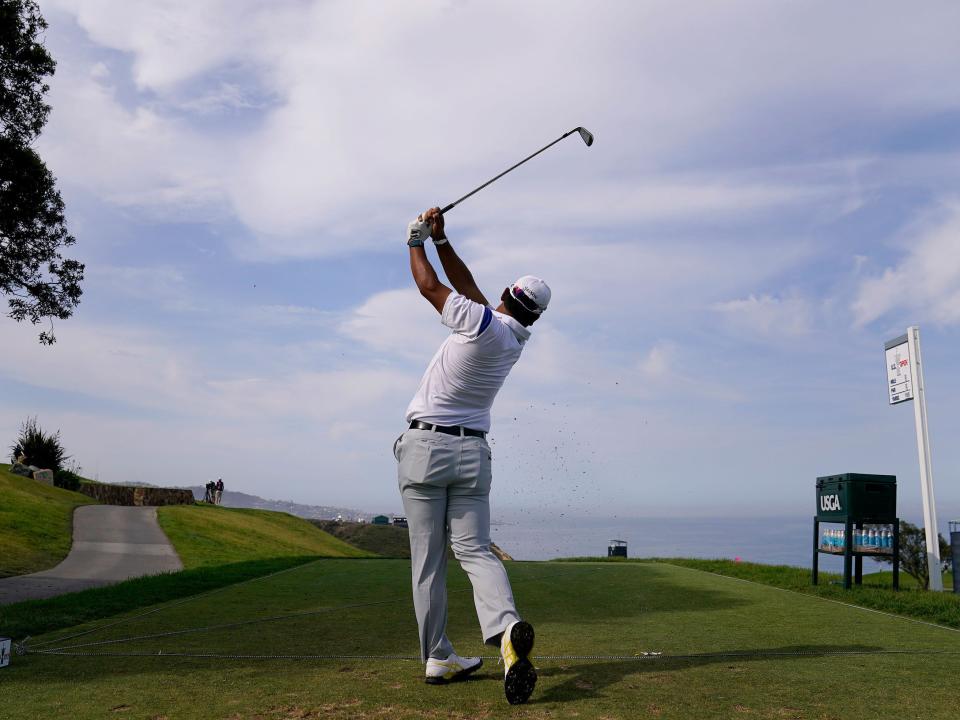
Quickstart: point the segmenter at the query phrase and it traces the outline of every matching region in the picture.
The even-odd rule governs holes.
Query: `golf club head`
[[[585,143],[589,148],[591,146],[594,140],[594,136],[589,131],[582,127],[578,127],[577,130]]]

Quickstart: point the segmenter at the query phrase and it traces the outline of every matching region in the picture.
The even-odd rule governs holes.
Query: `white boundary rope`
[[[658,652],[645,652],[632,655],[543,655],[531,656],[535,661],[653,661],[719,659],[729,660],[798,657],[862,656],[879,655],[960,655],[960,650],[910,649],[878,649],[848,650],[745,651],[718,652],[687,654],[666,654]],[[420,661],[419,656],[408,655],[324,654],[240,654],[197,652],[108,652],[88,651],[82,652],[54,649],[50,650],[28,650],[27,654],[75,657],[158,658],[195,658],[253,660],[349,660]],[[485,660],[501,660],[500,656],[479,656]]]

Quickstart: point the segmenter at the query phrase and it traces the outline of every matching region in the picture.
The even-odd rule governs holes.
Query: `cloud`
[[[960,324],[960,203],[953,201],[925,220],[905,240],[905,253],[895,266],[886,268],[881,274],[867,277],[861,281],[851,308],[856,326],[861,327],[889,315],[910,321],[930,321],[945,325]]]
[[[102,263],[94,263],[85,272],[87,282],[99,287],[109,287],[111,293],[130,299],[148,301],[154,305],[177,311],[192,310],[195,306],[184,273],[180,268],[169,265],[139,266],[121,266]]]
[[[568,139],[461,206],[449,217],[451,239],[494,304],[503,286],[526,272],[547,278],[555,298],[494,406],[498,498],[539,507],[591,478],[584,505],[651,507],[667,502],[723,506],[735,502],[715,490],[784,463],[794,468],[760,503],[817,474],[803,454],[863,435],[863,447],[889,447],[861,425],[869,397],[855,380],[833,393],[784,346],[816,331],[838,374],[869,363],[876,344],[851,342],[846,308],[867,324],[903,311],[952,321],[957,284],[946,214],[925,223],[892,252],[885,234],[958,183],[955,3],[928,3],[923,12],[890,3],[873,4],[870,15],[829,2],[785,7],[743,0],[691,12],[667,4],[507,2],[314,2],[45,0],[49,47],[60,63],[49,98],[54,111],[39,148],[63,187],[89,282],[78,316],[56,326],[60,342],[52,350],[36,347],[34,328],[0,324],[5,352],[0,362],[3,423],[47,407],[83,462],[100,457],[101,478],[162,482],[210,472],[262,493],[399,511],[390,445],[424,366],[447,333],[388,248],[400,248],[405,220],[424,206],[450,201],[576,124],[585,123],[598,137],[592,149]],[[763,335],[763,352],[737,353],[743,337]]]
[[[57,166],[68,179],[88,184],[116,203],[221,211],[221,201],[252,231],[237,249],[250,257],[298,257],[342,253],[344,237],[356,248],[372,247],[401,217],[431,202],[444,202],[580,121],[598,134],[590,151],[574,142],[559,146],[511,176],[509,183],[485,190],[485,217],[510,215],[514,222],[552,206],[558,223],[609,230],[618,225],[701,214],[716,219],[786,205],[819,203],[837,192],[821,175],[799,185],[728,179],[732,169],[754,167],[765,154],[806,147],[853,129],[867,138],[865,126],[958,109],[951,82],[960,72],[950,28],[958,18],[955,4],[943,3],[916,13],[892,4],[877,9],[866,26],[860,13],[831,5],[786,9],[746,0],[691,14],[677,8],[622,4],[568,3],[560,13],[547,3],[469,2],[286,2],[158,0],[150,3],[57,2],[52,7],[75,21],[95,44],[117,53],[87,60],[94,73],[64,64],[53,88],[54,119],[67,113],[78,122],[51,123],[48,142],[57,148]],[[257,120],[231,128],[191,122],[182,112],[204,114],[227,108],[251,110]],[[129,76],[139,93],[122,99],[105,84],[103,65]],[[717,163],[716,173],[684,178],[697,152]],[[850,212],[861,203],[857,175],[837,202]],[[675,48],[693,43],[698,52],[678,54]],[[810,36],[817,36],[818,52],[809,53]]]
[[[255,0],[208,0],[198,3],[187,0],[153,0],[148,3],[117,3],[110,0],[48,0],[47,4],[66,14],[72,15],[92,40],[99,45],[128,53],[133,60],[132,75],[137,87],[162,94],[172,92],[181,84],[198,75],[208,73],[229,64],[244,64],[251,68],[261,61],[265,38],[295,31],[295,22],[305,3],[297,1],[276,0],[267,7]]]
[[[669,375],[674,364],[674,359],[676,352],[676,348],[673,343],[665,342],[656,344],[652,347],[646,357],[642,359],[639,365],[639,369],[642,376],[651,380],[657,380],[662,379]]]
[[[728,326],[747,336],[794,338],[811,333],[813,322],[813,309],[809,301],[796,295],[777,297],[765,294],[758,297],[752,294],[745,298],[716,303],[711,307],[715,312],[719,313]]]
[[[338,328],[341,333],[356,343],[383,354],[426,363],[449,332],[441,323],[439,314],[414,288],[393,290],[376,293],[351,312]]]
[[[224,196],[219,174],[229,170],[229,159],[182,122],[144,103],[128,109],[117,99],[117,90],[104,75],[102,63],[96,63],[89,69],[62,64],[51,82],[54,109],[46,132],[41,137],[41,152],[61,181],[102,197],[110,203],[142,209],[166,209],[165,216],[175,211],[179,220],[199,215],[209,217],[213,209],[221,206]]]

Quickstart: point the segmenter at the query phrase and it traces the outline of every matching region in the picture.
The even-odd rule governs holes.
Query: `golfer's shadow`
[[[875,652],[883,649],[875,646],[857,645],[797,645],[785,647],[726,651],[722,654],[703,653],[672,657],[602,662],[586,662],[576,665],[537,665],[537,673],[544,678],[567,678],[542,694],[535,693],[530,702],[560,702],[579,701],[600,695],[607,687],[620,681],[629,675],[648,673],[661,673],[714,664],[734,665],[751,661],[822,658],[837,653]]]

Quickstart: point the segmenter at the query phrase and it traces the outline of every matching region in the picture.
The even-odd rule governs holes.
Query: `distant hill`
[[[341,515],[344,519],[355,520],[362,517],[365,521],[370,519],[377,513],[370,513],[351,508],[346,508],[333,506],[307,505],[286,501],[270,500],[238,491],[224,490],[221,504],[226,507],[261,509],[288,513],[295,516],[308,519],[335,519]],[[191,486],[187,489],[192,491],[196,500],[200,501],[204,500],[205,490],[203,486]]]
[[[315,526],[355,547],[386,557],[395,558],[410,558],[409,532],[407,527],[388,525],[377,525],[370,523],[340,522],[316,519],[311,521]],[[491,550],[502,560],[514,560],[511,556],[491,542]],[[452,559],[452,551],[448,551]]]

